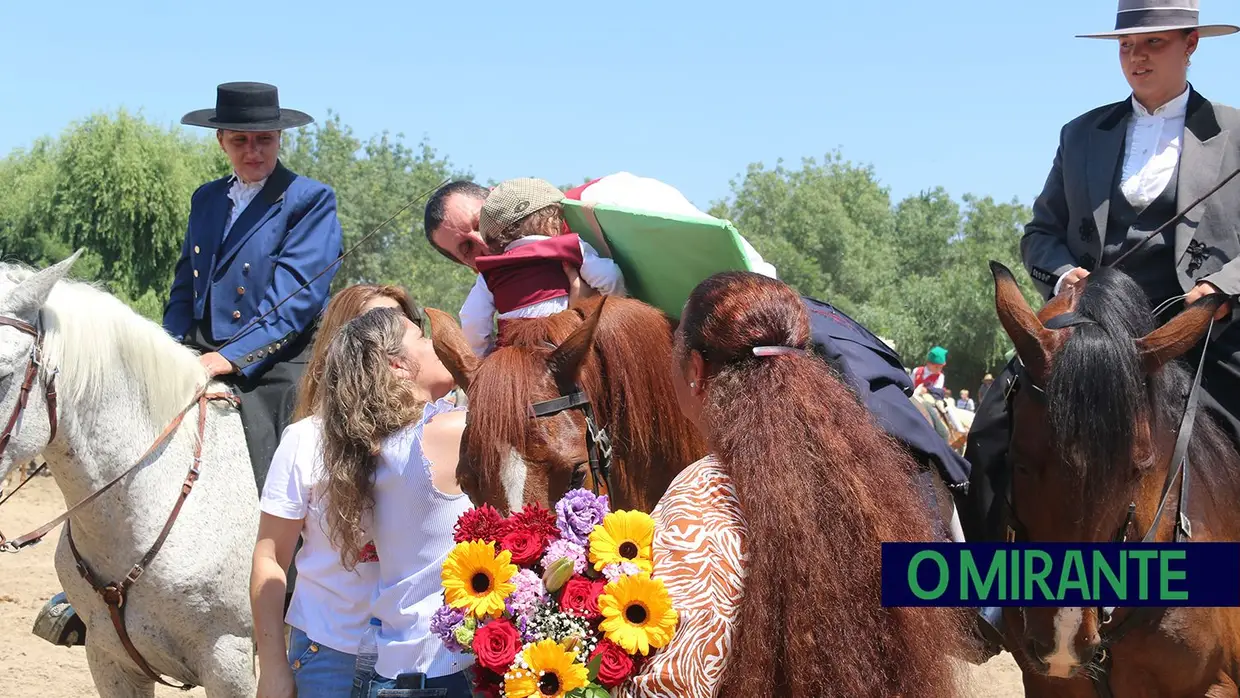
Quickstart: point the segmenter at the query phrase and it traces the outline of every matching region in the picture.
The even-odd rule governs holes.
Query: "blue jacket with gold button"
[[[334,263],[342,252],[342,230],[336,214],[335,194],[328,185],[297,174],[279,164],[224,237],[233,202],[228,198],[231,176],[204,184],[192,196],[188,228],[163,319],[164,329],[180,342],[206,316],[216,343],[225,342],[292,293],[292,297],[219,351],[247,377],[253,378],[265,372],[280,349],[310,327],[327,305],[337,264],[299,291],[299,287]]]

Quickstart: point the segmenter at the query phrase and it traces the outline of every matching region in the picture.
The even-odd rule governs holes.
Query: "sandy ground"
[[[53,565],[54,550],[60,533],[58,528],[41,543],[18,554],[0,556],[0,677],[0,693],[7,698],[47,698],[51,696],[97,697],[83,649],[53,646],[31,634],[34,618],[45,602],[61,589]],[[63,501],[51,478],[39,477],[28,485],[0,510],[0,527],[11,536],[21,535],[63,512]],[[965,698],[1019,698],[1023,696],[1019,670],[1006,652],[980,667],[960,664],[968,679]],[[206,693],[200,688],[186,693],[157,685],[155,695],[160,698],[174,697],[203,698]]]

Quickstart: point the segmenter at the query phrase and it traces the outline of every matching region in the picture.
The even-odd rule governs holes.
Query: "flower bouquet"
[[[550,511],[538,505],[528,506],[506,518],[487,504],[459,517],[455,530],[456,547],[447,555],[442,574],[445,604],[432,618],[432,630],[450,650],[476,655],[475,693],[494,698],[604,698],[640,669],[650,651],[667,645],[679,619],[661,580],[651,578],[654,523],[649,515],[636,511],[609,512],[607,499],[580,488],[570,492]]]

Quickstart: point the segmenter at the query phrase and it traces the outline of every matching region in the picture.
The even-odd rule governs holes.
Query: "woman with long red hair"
[[[956,694],[950,655],[965,642],[960,615],[941,608],[884,608],[881,604],[881,542],[935,541],[930,512],[915,487],[915,463],[877,424],[829,366],[809,352],[810,322],[798,293],[780,281],[749,272],[727,272],[703,281],[688,299],[676,336],[673,376],[682,410],[705,437],[711,454],[680,472],[655,510],[654,576],[663,580],[680,615],[680,625],[668,646],[650,658],[623,691],[632,698],[660,696],[828,698],[890,697],[945,698]]]

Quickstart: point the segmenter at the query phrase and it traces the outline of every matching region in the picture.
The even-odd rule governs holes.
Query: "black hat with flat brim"
[[[1199,0],[1119,0],[1115,29],[1107,32],[1077,35],[1078,38],[1114,39],[1122,36],[1183,30],[1196,30],[1202,38],[1233,34],[1240,31],[1240,26],[1217,24],[1199,25]]]
[[[217,86],[217,103],[215,108],[196,110],[185,115],[181,120],[181,124],[234,131],[277,131],[302,126],[313,122],[313,118],[304,112],[280,108],[277,88],[273,85],[255,82],[230,82]]]

